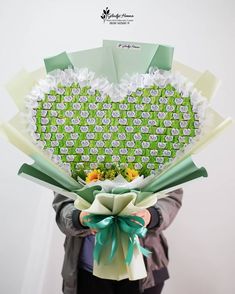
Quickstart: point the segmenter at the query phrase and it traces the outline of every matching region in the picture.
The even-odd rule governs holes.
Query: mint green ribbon
[[[127,234],[128,238],[128,248],[127,253],[125,257],[125,263],[129,265],[131,262],[133,256],[135,245],[143,255],[148,256],[151,252],[140,245],[138,238],[144,238],[148,230],[144,226],[144,221],[141,217],[130,215],[132,216],[128,216],[110,215],[111,216],[103,215],[98,215],[90,214],[83,217],[84,224],[93,229],[97,229],[95,247],[93,252],[94,260],[99,264],[102,250],[105,250],[107,246],[111,243],[111,248],[108,259],[109,259],[110,263],[114,257],[116,252],[118,248],[118,230],[123,233]]]

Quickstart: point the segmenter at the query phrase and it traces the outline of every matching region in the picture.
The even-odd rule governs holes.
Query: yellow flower
[[[134,169],[128,168],[126,168],[126,175],[128,180],[131,181],[138,177],[139,175],[138,171]]]
[[[98,169],[96,169],[87,174],[86,181],[86,183],[94,182],[101,179],[102,177],[102,172]]]

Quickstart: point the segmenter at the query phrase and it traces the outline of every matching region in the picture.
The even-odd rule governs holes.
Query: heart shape
[[[96,168],[99,163],[105,163],[107,168],[114,162],[124,166],[132,167],[138,170],[145,166],[153,173],[161,169],[178,156],[196,141],[201,132],[203,119],[203,115],[200,107],[203,100],[199,93],[194,89],[190,88],[182,79],[172,73],[156,70],[146,74],[137,74],[131,77],[124,78],[118,87],[113,85],[103,78],[95,78],[94,74],[85,69],[69,69],[64,71],[58,70],[49,75],[36,86],[28,97],[28,107],[31,120],[30,126],[32,135],[36,144],[48,152],[54,161],[66,168],[69,173],[81,168],[87,171]]]

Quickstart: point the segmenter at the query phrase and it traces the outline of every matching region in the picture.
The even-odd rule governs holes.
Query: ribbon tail
[[[100,243],[96,238],[95,248],[94,249],[93,256],[94,260],[98,263],[96,264],[99,264],[100,260],[101,251],[103,247],[102,243]],[[97,234],[99,234],[98,232]]]
[[[112,241],[111,246],[111,251],[109,256],[109,260],[112,261],[117,250],[118,245],[117,238],[117,226],[115,223],[113,227],[112,226],[111,239],[112,240],[111,243]]]
[[[137,235],[136,237],[130,237],[129,239],[128,250],[127,255],[125,260],[126,264],[130,265],[134,252],[134,247],[137,246],[137,247],[142,254],[147,257],[152,253],[152,252],[145,248],[140,245]],[[135,241],[134,239],[135,238]]]
[[[148,257],[152,252],[145,248],[140,245],[139,240],[136,242],[137,247],[144,256]]]
[[[133,255],[134,252],[134,248],[135,242],[133,237],[129,236],[128,249],[127,254],[125,259],[125,263],[129,265],[131,262]]]

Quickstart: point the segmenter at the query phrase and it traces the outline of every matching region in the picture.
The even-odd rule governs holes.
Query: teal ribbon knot
[[[110,262],[111,262],[115,255],[118,248],[118,230],[123,233],[127,234],[128,238],[128,248],[127,253],[125,257],[125,263],[129,265],[131,262],[133,256],[135,245],[143,255],[148,256],[151,252],[140,245],[138,238],[144,238],[148,230],[144,226],[144,220],[140,217],[132,215],[128,216],[112,215],[109,216],[105,215],[98,215],[90,214],[83,217],[84,224],[93,229],[97,230],[96,236],[96,240],[93,255],[94,259],[98,264],[100,261],[101,251],[104,250],[111,242],[111,247],[108,258]]]

